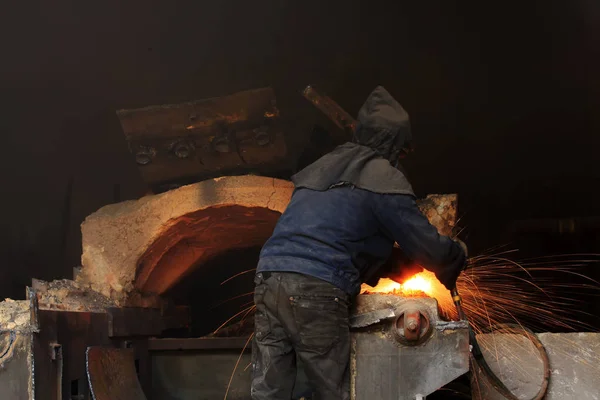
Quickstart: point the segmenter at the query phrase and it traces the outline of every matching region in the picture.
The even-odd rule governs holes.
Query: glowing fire
[[[405,295],[420,295],[424,294],[428,296],[436,298],[439,301],[450,296],[446,288],[438,281],[433,273],[428,271],[423,271],[413,276],[402,284],[394,281],[388,278],[381,278],[376,286],[372,287],[364,283],[361,288],[361,293],[389,293]]]
[[[402,284],[402,289],[405,291],[420,291],[432,296],[432,281],[425,277],[420,274],[417,274]]]
[[[388,278],[381,278],[376,286],[372,287],[366,284],[361,284],[361,294],[366,292],[371,293],[392,293],[401,290],[402,286],[401,284],[394,281]]]

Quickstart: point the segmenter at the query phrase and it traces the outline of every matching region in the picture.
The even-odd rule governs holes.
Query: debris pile
[[[78,282],[66,279],[49,282],[38,280],[33,280],[33,288],[36,292],[38,299],[39,308],[43,310],[54,310],[80,312],[105,312],[107,308],[116,307],[116,303],[109,298],[93,290],[90,287]]]

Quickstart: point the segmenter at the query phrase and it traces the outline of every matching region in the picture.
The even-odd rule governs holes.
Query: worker
[[[360,110],[353,140],[338,147],[292,177],[295,188],[291,201],[261,251],[255,278],[255,333],[253,343],[251,396],[253,400],[291,400],[296,378],[296,362],[301,361],[315,397],[321,400],[349,399],[349,363],[350,359],[349,306],[368,275],[385,262],[396,242],[406,256],[431,271],[446,288],[452,289],[466,262],[465,250],[458,242],[439,234],[417,207],[412,187],[399,165],[400,158],[410,150],[411,132],[407,111],[382,87],[377,87],[370,95]]]

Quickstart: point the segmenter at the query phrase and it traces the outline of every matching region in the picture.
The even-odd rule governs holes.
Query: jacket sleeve
[[[415,201],[411,196],[388,194],[374,194],[376,198],[374,202],[374,212],[383,229],[399,246],[406,255],[426,269],[434,273],[440,282],[450,290],[454,287],[456,281],[466,262],[466,256],[461,246],[450,238],[439,234],[437,230],[420,211]]]

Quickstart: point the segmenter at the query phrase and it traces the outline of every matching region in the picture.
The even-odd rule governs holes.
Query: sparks
[[[476,333],[480,333],[497,324],[506,323],[523,323],[535,331],[558,330],[595,330],[577,317],[585,317],[585,312],[579,310],[577,298],[584,293],[596,296],[600,295],[600,283],[585,276],[580,267],[600,262],[600,254],[583,254],[540,257],[519,262],[506,258],[513,250],[469,258],[469,268],[458,278],[457,285],[463,299],[463,307],[471,325]],[[457,319],[456,310],[450,293],[435,277],[433,273],[425,270],[400,283],[388,278],[381,278],[375,288],[365,284],[361,285],[361,294],[376,293],[391,294],[409,297],[429,296],[437,300],[441,316],[446,319]],[[244,309],[222,325],[227,325],[232,320],[246,316],[251,302],[244,305]],[[231,277],[236,277],[249,271],[244,271]],[[252,293],[247,293],[231,299],[236,299]]]
[[[536,331],[560,331],[596,330],[591,326],[577,319],[586,313],[578,310],[580,303],[577,299],[583,294],[600,296],[600,283],[586,276],[581,268],[587,265],[600,263],[600,254],[583,254],[548,256],[540,257],[517,262],[506,257],[516,251],[510,250],[498,253],[471,257],[469,261],[469,268],[458,278],[457,285],[463,299],[463,307],[471,326],[476,334],[487,332],[497,324],[508,323],[524,325]],[[446,319],[457,319],[456,311],[449,291],[436,279],[434,274],[428,271],[423,271],[400,283],[388,278],[381,278],[375,288],[365,284],[361,285],[361,293],[387,293],[402,296],[427,296],[435,298],[438,302],[440,314]],[[510,350],[503,349],[512,369],[519,368],[523,356]],[[244,305],[244,309],[226,322],[223,326],[243,314],[242,320],[255,310],[248,303]],[[494,350],[495,343],[482,341],[482,345],[495,351],[495,359],[499,359],[499,350]],[[521,353],[530,349],[524,349],[521,341],[517,341],[514,346],[508,348],[518,349]],[[598,362],[589,366],[599,371],[600,358],[596,358]],[[517,329],[514,336],[522,339],[522,331]],[[562,352],[561,357],[574,357],[566,352]],[[572,345],[567,339],[563,339],[566,345]]]

